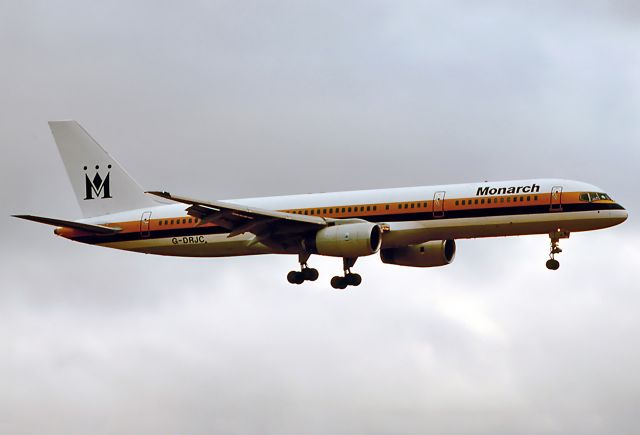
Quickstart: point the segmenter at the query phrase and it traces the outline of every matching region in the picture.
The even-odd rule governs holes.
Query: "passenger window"
[[[352,210],[352,208],[350,207],[348,207],[348,212],[351,212]]]
[[[385,207],[386,210],[389,210],[389,204],[386,204]]]
[[[408,203],[405,203],[404,206],[405,209],[407,209],[409,205]]]
[[[374,205],[373,208],[374,212],[375,210],[376,212],[377,206]]]
[[[497,203],[498,203],[498,198],[494,198],[494,202],[493,200],[494,204]]]
[[[504,197],[501,197],[500,200],[501,203],[504,203]]]
[[[159,226],[163,225],[162,224],[162,220],[159,221]]]
[[[364,207],[362,205],[360,208],[361,213],[362,212],[364,211]]]
[[[345,213],[346,212],[346,208],[343,207],[342,209],[342,213]]]
[[[172,226],[174,224],[174,220],[172,218],[171,222]]]
[[[413,203],[411,203],[411,208],[414,208],[415,206],[415,204]]]
[[[485,199],[481,199],[481,204],[484,204],[485,203]]]
[[[506,199],[509,204],[511,201],[511,197],[507,197],[507,199]]]
[[[459,205],[459,201],[457,199],[455,202],[456,207],[457,206]]]
[[[398,204],[398,209],[402,209],[402,204]]]
[[[367,211],[370,211],[371,210],[370,206],[367,206]]]
[[[304,213],[306,215],[308,215],[308,210],[305,210]]]
[[[529,196],[527,196],[527,201],[530,201],[531,199],[531,197]]]
[[[522,195],[520,198],[520,202],[523,202],[524,201],[524,197]]]
[[[424,207],[427,208],[428,202],[424,202]]]
[[[475,199],[474,203],[477,205],[479,203],[478,199]]]
[[[192,223],[192,219],[190,217],[188,220],[188,223]]]
[[[463,204],[463,207],[466,203],[467,202],[463,199],[461,203],[462,206]]]
[[[534,201],[538,201],[538,196],[536,196],[538,195],[534,196]]]

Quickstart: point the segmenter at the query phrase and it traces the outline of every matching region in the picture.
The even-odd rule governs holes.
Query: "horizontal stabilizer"
[[[95,225],[83,223],[52,218],[29,215],[13,215],[13,217],[23,219],[54,226],[71,228],[97,234],[113,234],[122,230],[119,228],[115,228],[98,225]]]

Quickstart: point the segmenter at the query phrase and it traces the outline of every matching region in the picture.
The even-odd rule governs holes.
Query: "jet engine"
[[[444,240],[440,241],[431,241],[420,244],[405,246],[407,247],[383,249],[380,252],[382,262],[389,264],[414,267],[428,267],[443,266],[451,263],[455,257],[456,245],[454,240]]]
[[[373,223],[363,222],[331,226],[324,228],[318,231],[313,239],[306,241],[311,249],[321,255],[348,258],[355,258],[374,254],[379,251],[382,239],[382,231],[379,225]]]

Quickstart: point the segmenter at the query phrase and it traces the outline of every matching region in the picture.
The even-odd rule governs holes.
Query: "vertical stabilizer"
[[[67,121],[50,121],[49,125],[57,145],[78,202],[84,217],[90,217],[108,214],[116,212],[159,205],[145,194],[143,190],[127,173],[75,120]]]

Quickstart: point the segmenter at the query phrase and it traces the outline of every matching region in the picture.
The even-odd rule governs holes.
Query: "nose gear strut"
[[[546,263],[546,267],[550,270],[557,270],[560,266],[559,261],[555,259],[555,255],[562,252],[562,250],[559,246],[559,240],[563,238],[569,238],[570,234],[568,231],[563,231],[559,229],[549,234],[550,239],[551,243],[550,253],[549,255],[550,259]]]

